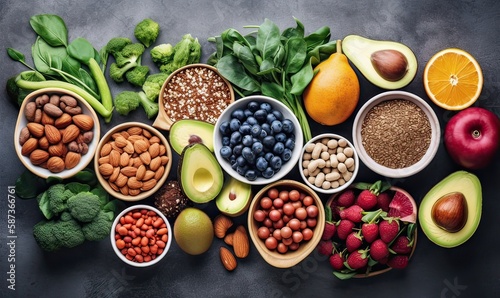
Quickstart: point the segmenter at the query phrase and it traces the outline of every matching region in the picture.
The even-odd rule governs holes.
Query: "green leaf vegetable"
[[[12,80],[8,84],[16,83],[19,89],[15,90],[12,85],[7,85],[12,100],[21,96],[24,89],[30,91],[48,87],[64,88],[79,94],[90,103],[97,113],[104,117],[106,122],[110,121],[113,107],[111,93],[103,72],[104,69],[101,64],[101,55],[85,38],[77,38],[69,44],[67,27],[63,19],[57,15],[45,14],[31,16],[30,21],[31,27],[38,35],[32,47],[32,56],[34,66],[30,66],[26,61],[24,54],[12,48],[7,48],[7,53],[11,59],[24,65],[32,71],[26,72]],[[37,80],[26,79],[29,74]]]
[[[134,30],[134,36],[146,47],[148,47],[155,42],[159,34],[160,30],[160,25],[156,22],[150,18],[146,18],[137,24]]]
[[[157,115],[159,107],[157,102],[152,101],[147,98],[146,94],[142,91],[137,92],[128,90],[121,92],[115,96],[114,102],[116,110],[122,115],[128,115],[132,111],[136,109],[141,105],[146,113],[147,117],[150,119]]]
[[[99,241],[106,238],[109,235],[115,215],[118,210],[118,200],[109,200],[109,195],[99,186],[92,188],[87,184],[76,182],[71,182],[67,183],[61,182],[52,185],[46,190],[38,195],[39,208],[42,212],[46,219],[39,222],[33,227],[33,235],[36,241],[41,248],[46,251],[54,251],[63,248],[71,248],[79,245],[87,241]]]
[[[150,54],[153,61],[157,66],[161,72],[164,72],[169,74],[186,65],[195,63],[199,63],[201,56],[201,46],[197,38],[192,37],[191,34],[185,34],[180,41],[173,46],[170,44],[160,44],[151,49]]]
[[[236,92],[241,96],[259,93],[280,100],[297,116],[306,141],[312,138],[311,132],[306,114],[303,107],[301,97],[303,92],[314,76],[314,66],[334,53],[336,49],[336,41],[330,41],[330,29],[326,26],[320,28],[308,35],[305,34],[304,26],[299,20],[295,18],[296,26],[287,28],[280,32],[279,27],[267,18],[260,26],[247,26],[247,28],[254,28],[258,30],[245,35],[232,28],[226,30],[219,35],[208,39],[215,44],[217,50],[208,58],[208,63],[217,67],[218,71],[228,80],[232,83]]]

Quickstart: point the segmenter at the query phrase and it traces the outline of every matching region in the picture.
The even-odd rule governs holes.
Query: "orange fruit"
[[[339,124],[347,120],[354,111],[359,100],[360,90],[359,81],[355,72],[350,65],[347,58],[341,51],[341,43],[337,40],[337,52],[333,54],[327,59],[318,64],[314,70],[316,74],[308,85],[303,94],[303,100],[306,111],[311,118],[317,122],[324,125],[334,125]]]
[[[456,48],[449,48],[436,53],[428,62],[425,67],[423,79],[426,92],[430,99],[437,105],[448,110],[462,110],[472,105],[478,98],[481,92],[483,84],[483,76],[480,66],[474,57],[466,51]]]

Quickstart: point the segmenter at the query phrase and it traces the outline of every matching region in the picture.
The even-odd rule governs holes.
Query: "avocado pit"
[[[376,51],[372,53],[370,59],[374,68],[380,76],[389,81],[394,82],[401,80],[406,74],[408,70],[408,61],[405,55],[399,51],[391,49],[383,50]]]
[[[463,193],[459,192],[451,192],[440,197],[434,204],[431,211],[432,219],[437,226],[444,230],[448,232],[455,233],[461,230],[465,225],[467,221],[468,214],[467,201]]]

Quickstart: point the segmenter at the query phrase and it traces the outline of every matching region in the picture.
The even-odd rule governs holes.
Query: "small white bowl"
[[[112,228],[110,234],[110,239],[113,249],[118,257],[124,262],[129,265],[136,267],[148,267],[153,265],[157,263],[165,257],[168,252],[172,242],[173,234],[170,224],[166,217],[157,209],[151,206],[142,204],[137,204],[124,209],[121,213],[117,215],[113,223]],[[162,253],[154,259],[150,261],[141,263],[129,260],[125,257],[117,247],[115,238],[116,232],[116,227],[119,222],[121,217],[127,214],[128,212],[142,209],[146,209],[154,212],[163,219],[166,225],[167,231],[168,239]]]
[[[301,152],[300,163],[299,161],[298,168],[301,176],[305,184],[317,192],[328,194],[338,193],[350,186],[355,179],[359,170],[359,159],[357,151],[351,142],[346,138],[340,135],[331,133],[324,133],[326,134],[321,134],[314,137],[305,144]],[[319,187],[308,181],[308,177],[304,174],[304,169],[303,164],[304,158],[303,158],[306,148],[309,144],[313,144],[325,138],[328,139],[336,139],[334,140],[344,139],[348,142],[346,148],[348,147],[353,149],[354,169],[351,173],[353,174],[350,179],[338,187],[326,189]]]
[[[411,176],[423,170],[433,159],[438,149],[440,141],[441,133],[440,125],[437,117],[430,105],[426,103],[423,99],[416,95],[405,91],[388,91],[375,96],[366,102],[360,109],[355,118],[352,131],[353,139],[353,143],[362,162],[373,171],[386,177],[395,178],[402,178]],[[361,133],[362,125],[366,116],[371,109],[382,102],[397,99],[407,100],[417,105],[425,114],[429,121],[431,129],[431,140],[426,152],[420,160],[413,165],[403,168],[393,168],[387,167],[378,163],[371,158],[366,151],[363,145]]]
[[[300,158],[303,144],[303,134],[299,123],[296,117],[289,108],[279,101],[270,97],[258,95],[254,95],[239,99],[229,105],[222,113],[215,124],[214,135],[214,152],[223,170],[236,179],[242,182],[253,185],[262,185],[274,182],[282,178],[286,175],[293,169]],[[253,181],[246,178],[233,169],[228,161],[221,156],[220,151],[222,144],[222,136],[219,129],[220,129],[221,123],[230,119],[233,111],[237,109],[244,109],[250,101],[256,101],[261,103],[266,102],[270,104],[276,110],[280,111],[283,115],[285,119],[291,120],[294,126],[295,141],[295,145],[292,151],[292,157],[288,161],[283,163],[281,169],[270,178],[268,179],[260,177]]]

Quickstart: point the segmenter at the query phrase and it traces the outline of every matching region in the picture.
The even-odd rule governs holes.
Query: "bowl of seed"
[[[220,115],[235,98],[233,89],[230,83],[223,77],[219,73],[216,68],[210,65],[201,63],[185,65],[173,72],[166,80],[161,88],[158,100],[159,104],[159,113],[153,124],[154,127],[159,129],[168,130],[175,121],[183,119],[192,119],[199,120],[214,124]]]
[[[432,108],[423,99],[416,95],[405,91],[388,91],[375,96],[366,102],[360,109],[355,118],[352,131],[353,143],[362,162],[373,171],[386,177],[395,178],[409,177],[423,170],[434,158],[439,146],[441,131],[438,119]]]

